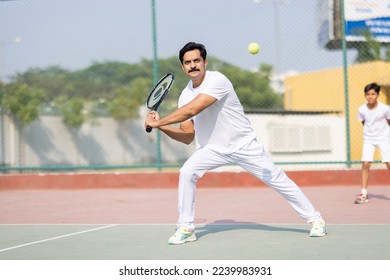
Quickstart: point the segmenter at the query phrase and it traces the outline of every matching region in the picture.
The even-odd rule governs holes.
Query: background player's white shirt
[[[209,95],[217,99],[215,103],[201,112],[193,118],[195,129],[195,133],[198,141],[201,147],[206,146],[217,152],[224,153],[231,153],[241,148],[257,137],[253,130],[249,121],[245,115],[243,108],[231,83],[224,75],[216,71],[206,71],[206,76],[200,87],[193,88],[191,80],[180,95],[178,107],[181,107],[191,101],[200,93]]]
[[[390,107],[378,101],[378,106],[374,109],[370,110],[366,104],[359,107],[358,112],[358,121],[364,121],[364,128],[363,135],[365,141],[369,141],[374,143],[386,141],[390,140],[390,128],[386,119],[390,119]]]

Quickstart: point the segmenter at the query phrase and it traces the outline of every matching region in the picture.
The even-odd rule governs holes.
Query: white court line
[[[91,229],[77,232],[72,233],[58,236],[51,238],[41,240],[27,243],[19,245],[6,248],[2,249],[0,249],[0,253],[1,252],[7,251],[15,249],[32,245],[45,242],[63,238],[71,236],[85,233],[103,229],[116,226],[116,224],[112,224],[114,225],[109,225]]]

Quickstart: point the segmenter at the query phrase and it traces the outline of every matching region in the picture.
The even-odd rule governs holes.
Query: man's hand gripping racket
[[[148,98],[146,104],[149,109],[153,111],[157,111],[160,105],[167,94],[172,85],[174,81],[174,75],[173,73],[169,73],[162,77],[150,93]],[[152,131],[152,127],[148,125],[147,124],[146,131],[146,132],[150,133]]]

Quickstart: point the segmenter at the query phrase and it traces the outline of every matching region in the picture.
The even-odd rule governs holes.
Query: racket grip
[[[147,124],[146,131],[148,133],[150,133],[152,131],[152,127],[148,125]]]

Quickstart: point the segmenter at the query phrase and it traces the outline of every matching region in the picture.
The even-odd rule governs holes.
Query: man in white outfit
[[[188,144],[194,140],[196,135],[200,148],[188,159],[180,170],[178,192],[178,206],[179,216],[176,233],[169,239],[168,244],[181,244],[196,240],[194,220],[195,193],[197,180],[203,176],[205,172],[227,164],[237,164],[277,191],[283,196],[304,220],[311,224],[310,236],[326,236],[325,223],[321,215],[314,207],[298,186],[278,167],[274,163],[264,149],[262,143],[258,141],[249,121],[245,115],[243,108],[231,83],[221,72],[206,70],[207,64],[207,53],[204,45],[193,42],[189,42],[180,50],[179,55],[183,70],[190,80],[187,86],[182,92],[179,99],[177,110],[162,118],[154,111],[148,114],[145,121],[145,126],[149,125],[153,128],[157,128],[173,139]],[[179,122],[179,127],[170,126]]]

